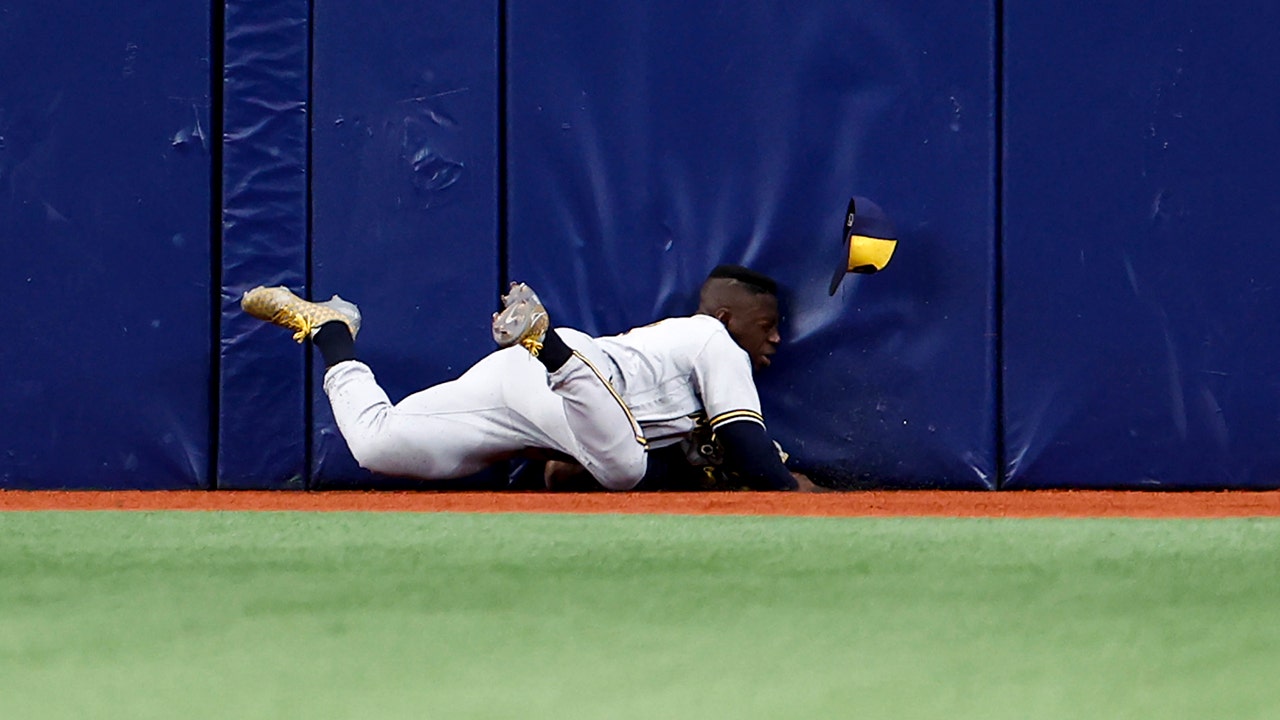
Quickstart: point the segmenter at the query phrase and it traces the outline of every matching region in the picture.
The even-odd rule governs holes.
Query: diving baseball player
[[[282,287],[252,289],[241,302],[247,313],[293,331],[300,342],[310,337],[325,359],[324,387],[341,433],[360,466],[381,474],[433,479],[461,477],[534,449],[556,451],[576,460],[606,489],[633,489],[649,471],[649,450],[689,441],[696,431],[715,433],[717,461],[749,487],[792,490],[798,485],[766,433],[752,371],[769,365],[780,341],[776,282],[740,266],[719,266],[703,284],[697,315],[664,320],[617,336],[594,338],[573,329],[553,327],[546,309],[528,286],[514,283],[493,323],[493,335],[500,347],[455,380],[427,388],[393,405],[367,365],[355,358],[354,339],[361,323],[358,308],[336,296],[325,304],[305,301]]]

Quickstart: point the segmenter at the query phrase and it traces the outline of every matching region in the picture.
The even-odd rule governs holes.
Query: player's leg
[[[576,331],[552,329],[545,309],[532,291],[524,284],[516,284],[505,298],[506,308],[493,319],[494,338],[502,346],[522,345],[546,368],[548,386],[562,401],[564,415],[577,447],[569,452],[606,488],[618,490],[632,489],[643,478],[647,464],[646,444],[641,429],[611,382],[612,364],[590,337]]]
[[[532,441],[504,405],[501,388],[504,369],[500,358],[488,357],[455,380],[422,390],[393,405],[369,368],[357,360],[342,361],[327,369],[323,385],[337,424],[352,453],[361,467],[383,474],[438,479],[460,477],[474,473],[531,445]]]
[[[519,370],[501,367],[512,360],[482,361],[457,380],[430,388],[393,405],[368,367],[355,359],[354,337],[360,325],[358,308],[337,298],[326,303],[312,303],[296,297],[285,288],[256,288],[245,295],[242,305],[253,316],[296,331],[295,340],[312,339],[326,361],[324,386],[340,430],[360,465],[374,472],[432,479],[444,479],[469,475],[533,443],[520,420],[512,421],[510,410],[504,406],[501,386],[504,376]]]
[[[578,331],[564,328],[550,328],[544,343],[549,349],[561,344],[566,347],[558,353],[546,353],[547,380],[550,387],[562,400],[567,422],[581,449],[575,456],[602,485],[612,490],[627,490],[636,486],[644,477],[648,463],[647,445],[643,432],[615,387],[613,374],[617,371],[612,362],[591,337]]]

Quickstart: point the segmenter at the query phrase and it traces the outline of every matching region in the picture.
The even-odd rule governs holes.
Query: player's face
[[[776,298],[771,295],[746,295],[736,303],[737,307],[724,320],[727,329],[733,338],[749,355],[755,368],[759,369],[769,366],[781,340],[779,332],[779,312]]]

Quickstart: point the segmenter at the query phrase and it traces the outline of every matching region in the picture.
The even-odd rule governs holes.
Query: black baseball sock
[[[343,361],[356,359],[353,339],[347,325],[342,321],[332,320],[323,324],[313,337],[313,343],[320,351],[324,359],[326,367],[331,367]]]
[[[545,334],[542,348],[536,358],[547,368],[548,372],[554,372],[564,365],[572,357],[573,351],[559,336],[554,328],[549,328]]]

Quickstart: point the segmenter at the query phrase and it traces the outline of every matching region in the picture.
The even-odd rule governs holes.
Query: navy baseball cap
[[[834,295],[846,273],[870,274],[883,270],[890,260],[896,248],[897,234],[892,222],[879,206],[867,198],[854,196],[849,202],[841,235],[841,252],[829,288],[829,296]]]

